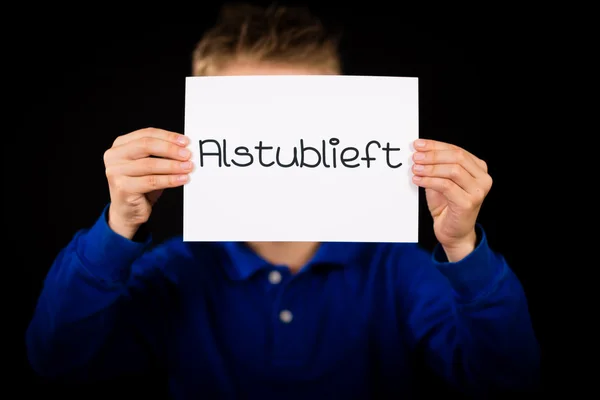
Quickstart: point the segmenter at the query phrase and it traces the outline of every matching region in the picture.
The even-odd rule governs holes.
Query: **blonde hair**
[[[341,63],[338,51],[339,36],[328,33],[321,21],[304,8],[296,7],[271,6],[266,8],[245,4],[234,4],[223,7],[216,24],[206,32],[193,51],[192,75],[200,76],[213,75],[227,63],[238,60],[292,64],[319,68],[336,74],[341,72]]]

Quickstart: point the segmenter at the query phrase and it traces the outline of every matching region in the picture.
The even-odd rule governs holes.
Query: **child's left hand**
[[[480,208],[492,185],[492,179],[489,174],[486,163],[465,150],[456,146],[438,141],[419,139],[414,144],[416,152],[413,156],[413,182],[419,186],[425,188],[428,207],[434,221],[434,231],[437,239],[443,247],[450,262],[460,261],[474,250],[477,241],[475,226]]]

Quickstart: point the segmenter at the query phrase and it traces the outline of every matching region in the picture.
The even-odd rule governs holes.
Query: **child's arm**
[[[448,262],[441,247],[436,248],[432,256],[415,247],[410,251],[405,250],[398,256],[399,268],[398,285],[399,305],[402,309],[402,325],[406,326],[406,334],[414,350],[423,354],[429,366],[436,372],[454,385],[478,394],[495,394],[505,391],[518,391],[535,389],[538,383],[540,364],[539,346],[533,330],[525,294],[519,281],[502,257],[491,250],[481,227],[477,227],[479,239],[476,249],[464,259],[455,263]]]

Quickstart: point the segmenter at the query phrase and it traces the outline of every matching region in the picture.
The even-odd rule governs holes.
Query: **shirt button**
[[[277,284],[281,282],[282,278],[281,273],[278,271],[274,270],[270,272],[268,276],[269,282],[272,284]]]
[[[279,315],[281,322],[286,323],[286,324],[291,322],[293,318],[293,317],[292,313],[288,310],[282,310]]]

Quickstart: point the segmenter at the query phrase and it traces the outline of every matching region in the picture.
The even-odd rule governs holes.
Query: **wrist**
[[[119,217],[117,213],[115,213],[111,205],[108,211],[108,218],[107,222],[110,229],[117,234],[127,239],[132,240],[141,226],[138,224],[133,224],[125,222],[125,220]]]
[[[454,243],[446,245],[442,244],[444,251],[449,262],[454,263],[460,261],[466,257],[475,250],[477,243],[477,234],[474,228],[471,233],[470,233],[463,239]]]

